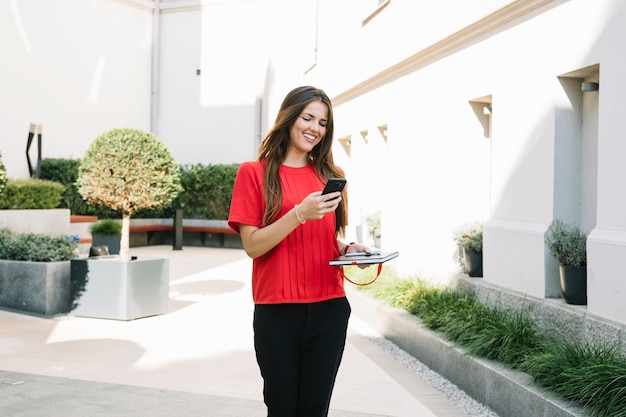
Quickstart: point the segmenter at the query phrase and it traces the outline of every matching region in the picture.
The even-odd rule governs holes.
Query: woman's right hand
[[[334,192],[321,196],[321,190],[310,194],[293,208],[290,212],[271,224],[261,228],[255,226],[242,224],[239,225],[240,234],[245,251],[251,258],[255,258],[264,255],[272,249],[290,233],[296,228],[308,220],[318,220],[324,217],[328,213],[336,210],[341,199],[341,192]]]
[[[341,200],[341,192],[338,191],[322,195],[320,190],[310,194],[298,204],[298,213],[301,219],[305,221],[308,220],[318,220],[323,218],[327,214],[336,210]]]

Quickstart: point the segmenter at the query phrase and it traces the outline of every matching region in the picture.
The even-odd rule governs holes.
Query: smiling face
[[[290,141],[287,158],[292,163],[299,160],[301,165],[308,163],[308,153],[326,136],[326,128],[328,121],[328,109],[326,105],[320,101],[316,100],[309,103],[295,121],[290,129]]]

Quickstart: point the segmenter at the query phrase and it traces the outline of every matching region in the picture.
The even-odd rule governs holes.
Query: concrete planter
[[[51,316],[68,313],[71,305],[70,278],[70,261],[50,262],[38,262],[22,261],[0,260],[0,306],[16,310],[47,316]]]
[[[169,309],[169,260],[164,258],[141,258],[124,262],[112,256],[99,258],[77,259],[71,261],[71,286],[72,296],[75,301],[71,314],[76,316],[123,320],[130,320],[167,313]]]

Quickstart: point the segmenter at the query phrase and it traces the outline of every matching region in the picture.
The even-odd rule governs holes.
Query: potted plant
[[[570,304],[583,305],[587,304],[586,236],[576,224],[567,223],[560,219],[554,219],[548,229],[545,236],[545,241],[550,253],[557,261],[559,265],[559,271],[561,290],[565,301]]]
[[[381,211],[377,211],[367,216],[365,220],[368,227],[369,233],[374,243],[374,247],[379,248],[381,247]]]
[[[465,272],[471,277],[483,277],[482,264],[483,234],[483,223],[478,221],[473,221],[462,224],[453,231],[453,237],[455,241],[460,247],[462,255],[460,258]]]
[[[83,316],[128,320],[167,312],[169,301],[169,264],[167,259],[131,259],[129,249],[129,231],[131,215],[140,210],[168,207],[182,190],[178,167],[171,154],[159,138],[148,132],[130,128],[116,128],[101,134],[90,145],[80,163],[76,184],[79,192],[89,203],[108,207],[120,213],[122,218],[119,256],[72,260],[72,291],[80,296],[73,314]]]
[[[103,247],[107,247],[106,254],[119,254],[120,248],[121,229],[122,227],[120,222],[114,219],[104,219],[90,225],[90,232],[92,236],[92,248]]]

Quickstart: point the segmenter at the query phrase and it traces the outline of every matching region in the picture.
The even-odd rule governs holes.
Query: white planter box
[[[163,258],[141,258],[126,262],[121,261],[114,257],[96,258],[71,260],[71,276],[72,298],[75,304],[71,314],[76,316],[124,320],[129,320],[168,313],[169,309],[169,259]]]

